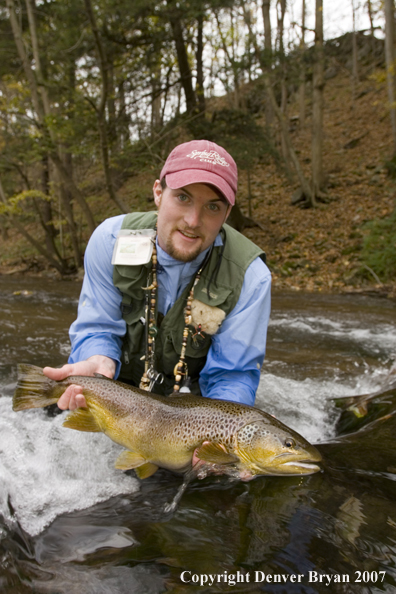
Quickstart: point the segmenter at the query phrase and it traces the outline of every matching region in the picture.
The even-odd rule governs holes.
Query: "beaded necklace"
[[[173,387],[174,392],[180,391],[183,375],[186,382],[188,378],[188,371],[187,364],[185,360],[188,337],[192,330],[191,323],[192,319],[191,312],[191,307],[194,296],[194,290],[200,278],[203,269],[207,260],[205,257],[205,261],[196,274],[192,287],[189,293],[184,311],[184,318],[185,324],[182,337],[182,345],[180,358],[174,369],[175,383]]]
[[[151,285],[142,288],[146,291],[145,317],[146,339],[146,354],[141,358],[145,360],[145,368],[139,386],[142,390],[151,391],[155,383],[162,384],[164,378],[162,373],[155,371],[155,339],[158,334],[158,328],[156,324],[156,317],[155,312],[156,306],[158,285],[157,278],[157,261],[156,238],[153,238],[152,266],[151,277]],[[209,251],[202,264],[196,274],[184,308],[184,318],[185,324],[183,332],[180,358],[174,369],[175,383],[173,387],[174,392],[179,392],[183,381],[188,382],[188,370],[186,361],[185,361],[188,337],[192,331],[191,320],[192,322],[191,309],[194,296],[194,290],[201,276],[203,270],[209,258],[211,251]]]
[[[144,372],[139,385],[140,388],[147,391],[151,391],[155,382],[163,383],[163,375],[155,371],[155,362],[154,358],[155,348],[155,339],[158,333],[158,329],[156,325],[156,317],[155,313],[157,292],[158,287],[157,278],[157,262],[156,237],[152,239],[153,244],[152,261],[151,284],[142,288],[146,291],[145,306],[145,319],[146,341],[146,352],[144,356],[145,364]]]

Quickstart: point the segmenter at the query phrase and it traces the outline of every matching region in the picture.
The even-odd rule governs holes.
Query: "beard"
[[[168,238],[166,243],[165,248],[166,253],[175,259],[186,263],[195,260],[202,251],[203,251],[202,246],[202,240],[200,244],[190,251],[188,250],[182,250],[175,246],[172,240],[172,234]]]

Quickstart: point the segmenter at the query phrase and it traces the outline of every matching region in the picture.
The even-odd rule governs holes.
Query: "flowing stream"
[[[67,330],[76,315],[79,283],[0,277],[0,594],[124,594],[205,592],[336,593],[394,592],[396,587],[396,415],[396,304],[387,300],[358,296],[331,296],[294,293],[274,295],[267,354],[256,404],[308,438],[319,447],[324,459],[323,472],[306,477],[261,477],[247,484],[224,477],[212,477],[190,484],[173,514],[164,514],[164,506],[171,502],[183,478],[162,469],[144,481],[114,468],[114,462],[121,449],[102,434],[82,433],[61,427],[66,413],[50,415],[41,409],[13,413],[11,399],[16,383],[16,366],[19,362],[57,366],[65,362],[69,351]],[[340,407],[342,397],[378,393],[367,405],[367,414],[359,416]]]

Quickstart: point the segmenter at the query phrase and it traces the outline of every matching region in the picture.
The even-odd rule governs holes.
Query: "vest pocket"
[[[144,340],[145,330],[145,324],[141,320],[144,309],[140,305],[135,303],[134,306],[134,310],[128,312],[127,306],[124,308],[123,317],[127,325],[127,347],[124,342],[124,349],[130,354],[138,353],[141,349],[141,344]]]

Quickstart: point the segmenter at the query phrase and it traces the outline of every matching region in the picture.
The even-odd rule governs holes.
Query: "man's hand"
[[[48,377],[53,380],[60,381],[72,375],[92,376],[96,373],[103,375],[109,378],[113,378],[116,370],[116,362],[111,358],[101,355],[94,355],[86,360],[72,364],[66,364],[60,368],[45,367],[42,372]],[[64,410],[68,409],[73,410],[79,407],[87,407],[83,392],[83,387],[72,384],[66,390],[59,400],[57,404],[60,409]]]

